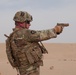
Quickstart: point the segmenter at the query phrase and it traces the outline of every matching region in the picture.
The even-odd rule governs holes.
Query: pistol
[[[66,27],[69,26],[69,23],[57,23],[58,26]]]

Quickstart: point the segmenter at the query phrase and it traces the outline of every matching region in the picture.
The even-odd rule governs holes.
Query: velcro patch
[[[31,33],[34,34],[37,32],[33,30],[32,29]]]

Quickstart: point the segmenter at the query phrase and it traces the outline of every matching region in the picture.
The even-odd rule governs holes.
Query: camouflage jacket
[[[17,67],[21,65],[22,65],[26,66],[30,64],[34,64],[37,63],[35,64],[39,66],[42,65],[42,53],[43,55],[42,49],[43,49],[38,42],[45,40],[52,39],[50,38],[54,38],[58,35],[54,32],[54,29],[43,30],[39,31],[31,30],[27,29],[23,29],[19,30],[16,28],[13,33],[12,32],[7,40],[6,47],[6,49],[7,55],[10,62],[13,67]]]

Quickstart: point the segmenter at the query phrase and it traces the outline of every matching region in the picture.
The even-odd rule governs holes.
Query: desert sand
[[[44,59],[43,57],[44,65],[45,66],[41,66],[40,69],[40,75],[76,75],[76,44],[74,43],[46,43],[44,44],[48,51],[48,54],[44,54]],[[17,75],[17,73],[16,69],[13,69],[13,68],[8,61],[6,53],[6,49],[4,48],[6,48],[4,43],[0,43],[0,75]]]

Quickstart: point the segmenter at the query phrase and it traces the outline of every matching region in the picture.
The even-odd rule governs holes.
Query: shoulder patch
[[[31,33],[34,34],[37,32],[33,30],[32,29]]]

